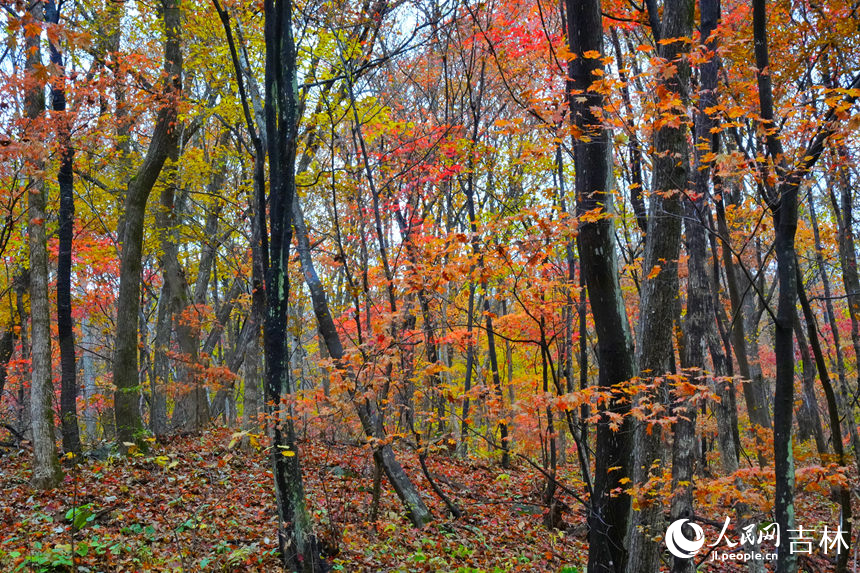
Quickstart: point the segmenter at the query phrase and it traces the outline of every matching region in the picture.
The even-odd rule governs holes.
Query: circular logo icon
[[[687,539],[682,530],[682,526],[690,520],[686,519],[679,519],[670,524],[666,532],[665,539],[668,550],[675,556],[682,559],[688,559],[693,557],[701,548],[704,544],[705,540],[703,530],[698,524],[690,522],[689,527],[694,531],[695,539]]]

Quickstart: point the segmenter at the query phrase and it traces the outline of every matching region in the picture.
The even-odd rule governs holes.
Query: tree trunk
[[[243,430],[254,432],[259,430],[260,426],[258,415],[261,409],[260,398],[260,384],[262,368],[261,352],[258,327],[253,323],[253,330],[246,351],[247,355],[244,362],[243,403]]]
[[[73,163],[74,151],[70,139],[70,122],[66,113],[65,74],[63,58],[56,40],[49,39],[50,62],[60,70],[63,76],[55,80],[51,87],[52,110],[57,113],[57,132],[61,148],[58,181],[60,198],[58,239],[57,286],[57,319],[61,369],[61,421],[63,448],[65,452],[80,455],[81,449],[77,412],[77,393],[74,330],[71,296],[71,277],[74,219]],[[47,23],[58,24],[60,16],[59,8],[53,0],[49,0],[45,5],[45,18]]]
[[[46,229],[46,189],[40,173],[44,168],[40,159],[34,159],[28,162],[35,173],[30,176],[28,199],[27,228],[30,267],[29,280],[31,327],[31,370],[30,409],[33,452],[33,470],[30,484],[37,489],[49,489],[59,484],[63,476],[56,452],[53,401],[54,397],[50,325],[51,315],[48,297],[48,263]],[[32,76],[42,64],[40,43],[41,35],[42,4],[34,4],[24,17],[34,23],[34,30],[25,33],[26,73]],[[43,83],[34,80],[24,94],[24,114],[31,121],[38,120],[45,110]]]
[[[294,571],[315,572],[324,568],[306,505],[301,464],[297,448],[293,416],[293,392],[285,341],[288,335],[287,314],[290,290],[289,269],[289,252],[292,239],[292,215],[296,186],[295,175],[298,122],[298,103],[296,49],[292,29],[292,0],[265,0],[265,109],[266,139],[270,177],[269,209],[270,237],[265,280],[266,292],[266,313],[264,325],[264,344],[266,359],[265,389],[268,402],[275,407],[284,407],[286,412],[270,412],[273,416],[270,426],[273,446],[271,455],[279,519],[278,526],[279,549],[284,565]],[[257,214],[263,218],[265,209]]]
[[[834,312],[830,282],[824,263],[823,254],[816,213],[813,198],[811,198],[808,205],[810,219],[813,232],[816,255],[816,263],[822,283],[828,322],[831,329],[836,358],[836,362],[839,384],[839,391],[837,398],[840,409],[843,413],[850,437],[856,465],[860,473],[860,435],[857,430],[853,407],[851,403],[851,395],[846,379],[844,356],[841,345],[840,335]]]
[[[661,44],[658,54],[677,68],[677,72],[661,80],[665,90],[683,103],[671,112],[679,116],[679,124],[676,128],[669,124],[659,127],[655,135],[654,180],[648,223],[643,270],[645,277],[641,297],[637,355],[638,367],[645,381],[651,380],[657,385],[638,399],[645,398],[657,404],[669,404],[667,384],[656,379],[675,372],[673,329],[673,314],[666,310],[676,307],[678,292],[678,262],[681,238],[681,197],[689,183],[689,152],[685,122],[686,106],[689,101],[689,64],[686,59],[687,45],[682,40]],[[628,572],[655,571],[659,568],[659,544],[654,540],[664,531],[662,503],[653,496],[640,501],[641,510],[633,513],[628,529]],[[650,421],[635,422],[632,477],[635,484],[642,486],[659,477],[653,470],[655,462],[664,459],[661,428]],[[691,0],[669,0],[665,3],[660,37],[666,41],[691,37],[694,8]],[[682,424],[675,438],[683,443],[694,440],[694,428]]]
[[[811,345],[822,386],[825,394],[831,428],[832,441],[838,464],[848,471],[845,455],[838,407],[835,393],[833,389],[820,343],[815,319],[801,279],[800,268],[796,265],[798,296],[803,312]],[[839,552],[837,562],[837,572],[846,573],[848,560],[851,554],[850,546],[853,542],[852,537],[852,511],[851,502],[852,494],[850,488],[843,485],[838,487],[841,512],[840,519],[840,525],[845,533],[844,537],[849,546]]]
[[[775,517],[781,532],[795,529],[794,489],[795,474],[791,431],[794,396],[794,371],[793,326],[797,297],[795,240],[798,218],[798,182],[793,177],[779,182],[775,190],[776,196],[772,203],[779,289],[774,345],[776,364],[776,374],[774,400]],[[767,23],[766,0],[753,0],[753,30],[761,115],[763,130],[774,130],[773,101],[767,40]],[[775,134],[766,135],[767,148],[772,160],[777,163],[777,177],[787,177],[788,170],[781,142]],[[797,570],[797,555],[792,552],[779,551],[776,573],[792,573]]]
[[[570,82],[566,89],[573,124],[591,139],[576,138],[573,143],[576,180],[577,211],[579,215],[599,209],[608,213],[612,211],[612,164],[610,134],[592,110],[603,108],[604,95],[589,89],[596,75],[591,72],[604,69],[601,59],[585,58],[584,53],[593,50],[603,56],[603,31],[600,1],[596,0],[565,0],[569,51],[577,56],[568,61]],[[607,216],[594,221],[580,221],[578,244],[581,271],[584,275],[598,339],[599,384],[605,390],[630,380],[635,374],[633,345],[618,276],[613,220]],[[622,418],[617,431],[610,427],[610,419],[604,410],[597,424],[595,476],[588,519],[589,531],[588,571],[594,573],[625,571],[627,557],[625,538],[630,508],[630,496],[613,492],[624,488],[624,480],[630,477],[631,425],[628,418],[629,404],[610,400],[606,409]],[[572,97],[571,89],[581,90],[582,96]]]
[[[140,437],[141,423],[139,407],[138,352],[138,321],[144,224],[146,203],[171,149],[175,148],[178,140],[178,105],[182,90],[182,65],[180,8],[177,0],[161,0],[165,32],[163,101],[159,108],[152,137],[144,159],[129,183],[124,208],[125,217],[120,226],[121,252],[119,294],[117,302],[117,332],[114,351],[113,381],[116,388],[114,396],[114,410],[118,442],[122,445],[133,442]]]
[[[94,328],[89,320],[85,319],[81,326],[83,337],[83,351],[81,357],[83,385],[84,407],[83,416],[86,440],[91,444],[95,443],[97,438],[97,431],[98,413],[93,400],[96,393],[96,376],[95,359],[92,351],[96,347],[97,340]]]
[[[796,310],[793,317],[793,324],[798,345],[801,355],[802,381],[802,395],[801,404],[798,410],[798,437],[801,442],[814,438],[818,453],[822,456],[827,456],[827,447],[821,422],[815,389],[816,366],[812,358],[807,340],[798,316]]]

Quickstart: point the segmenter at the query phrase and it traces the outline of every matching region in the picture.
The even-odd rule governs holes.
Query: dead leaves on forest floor
[[[278,571],[275,511],[271,472],[265,450],[242,449],[231,430],[221,429],[194,436],[178,437],[166,444],[153,444],[151,452],[69,466],[63,487],[40,493],[29,487],[29,453],[25,450],[0,457],[0,571],[166,571]],[[572,573],[584,570],[587,548],[584,510],[574,499],[562,499],[570,509],[563,517],[569,527],[566,532],[549,531],[543,526],[544,508],[541,503],[544,477],[525,463],[506,471],[491,460],[464,460],[441,454],[428,457],[428,468],[437,483],[465,512],[462,519],[450,520],[422,474],[416,455],[401,450],[397,453],[407,473],[416,482],[437,519],[420,531],[411,527],[384,478],[378,521],[369,522],[374,468],[367,448],[314,441],[300,444],[309,509],[334,571],[404,571],[429,572],[562,571]],[[799,497],[800,513],[814,512],[825,500]],[[703,571],[738,571],[721,565],[705,564]],[[827,562],[816,562],[817,570],[827,570]]]
[[[24,451],[0,457],[0,571],[72,571],[73,556],[78,571],[278,571],[275,508],[270,467],[265,452],[230,448],[231,430],[216,430],[199,435],[177,438],[166,444],[154,444],[148,453],[66,467],[67,474],[62,488],[40,493],[28,486],[30,455]],[[490,461],[472,462],[441,456],[428,458],[429,469],[443,490],[453,497],[466,515],[458,521],[450,520],[422,474],[416,456],[402,451],[397,452],[407,473],[417,483],[437,519],[420,531],[411,527],[385,480],[377,523],[369,522],[374,469],[367,448],[307,442],[300,444],[309,509],[315,521],[318,535],[330,553],[334,571],[555,571],[584,562],[583,528],[567,534],[549,533],[542,525],[543,508],[539,504],[543,480],[537,472],[524,468],[503,471]]]

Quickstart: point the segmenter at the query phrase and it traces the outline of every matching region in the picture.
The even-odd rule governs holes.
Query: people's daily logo
[[[679,519],[670,524],[667,529],[665,539],[668,550],[675,556],[682,559],[687,559],[691,558],[701,549],[704,544],[705,540],[703,529],[697,524],[691,522],[687,519]],[[688,539],[684,533],[683,526],[687,522],[688,526],[694,532],[694,539]]]
[[[708,545],[711,561],[735,561],[739,562],[776,560],[781,546],[780,526],[776,522],[748,523],[739,528],[734,539],[729,533],[731,521],[730,517],[725,517],[720,533],[716,540]],[[816,544],[822,554],[827,555],[834,551],[838,555],[843,549],[848,550],[850,540],[846,539],[846,532],[839,523],[835,530],[825,524],[820,531],[820,540],[816,543],[815,535],[818,530],[804,527],[800,525],[795,529],[787,529],[789,546],[782,545],[782,550],[792,554],[812,554]],[[666,547],[671,554],[680,559],[690,559],[696,556],[706,543],[703,528],[689,519],[682,518],[671,523],[666,530],[665,539]],[[768,549],[763,546],[766,541]]]

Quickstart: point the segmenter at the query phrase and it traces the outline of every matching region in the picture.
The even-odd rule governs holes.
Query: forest
[[[853,209],[860,200],[860,2],[845,0],[0,0],[4,34],[0,62],[0,572],[482,572],[638,573],[858,571],[860,490],[860,276]]]

